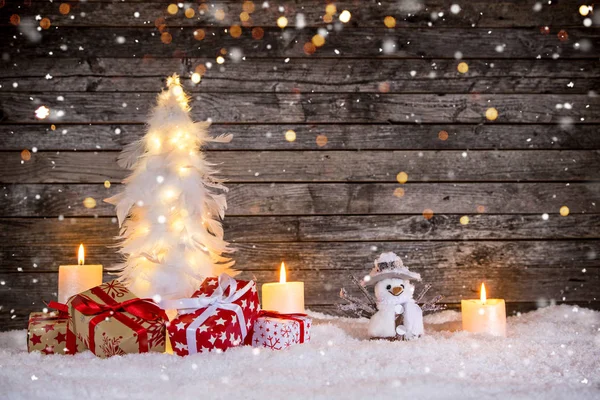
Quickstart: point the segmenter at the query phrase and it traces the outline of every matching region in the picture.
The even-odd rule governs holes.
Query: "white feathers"
[[[125,146],[122,151],[119,155],[117,159],[118,165],[125,169],[132,169],[140,156],[143,155],[145,150],[143,141],[137,140]]]
[[[115,206],[121,230],[118,237],[125,260],[120,264],[112,267],[139,297],[151,297],[157,294],[165,299],[189,296],[206,276],[218,275],[223,272],[235,274],[230,268],[234,262],[221,254],[234,251],[223,238],[223,229],[220,221],[224,216],[227,206],[223,181],[213,176],[217,172],[212,164],[205,160],[200,148],[209,141],[224,143],[231,141],[232,135],[222,135],[215,138],[208,136],[209,122],[194,123],[189,116],[188,99],[180,85],[178,77],[174,76],[168,79],[168,89],[159,94],[157,104],[149,119],[147,133],[143,138],[126,146],[118,159],[119,165],[133,171],[124,181],[124,190],[106,201]]]

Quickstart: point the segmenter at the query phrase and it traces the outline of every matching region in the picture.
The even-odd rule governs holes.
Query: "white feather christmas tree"
[[[124,181],[124,191],[104,201],[116,206],[117,217],[121,228],[118,238],[121,246],[120,252],[126,257],[124,262],[111,268],[139,297],[152,297],[157,295],[165,299],[188,297],[197,289],[204,277],[218,275],[223,272],[235,274],[231,267],[234,262],[221,254],[233,251],[223,238],[222,219],[227,206],[225,195],[227,188],[215,176],[214,165],[206,161],[200,149],[208,141],[229,142],[232,135],[211,138],[207,132],[209,122],[194,123],[189,116],[188,98],[182,89],[179,77],[175,74],[167,79],[167,89],[161,92],[148,122],[147,133],[142,139],[127,146],[117,160],[121,166],[133,171]]]

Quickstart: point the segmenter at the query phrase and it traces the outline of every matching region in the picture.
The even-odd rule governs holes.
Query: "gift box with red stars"
[[[174,353],[181,356],[215,350],[224,351],[228,348],[245,343],[248,333],[251,329],[260,307],[255,281],[237,280],[223,273],[221,277],[206,278],[200,288],[188,299],[173,300],[161,303],[162,307],[169,309],[175,308],[179,311],[176,318],[170,322],[168,329],[169,336]]]
[[[70,340],[72,333],[68,331],[68,323],[69,319],[68,314],[56,311],[49,312],[34,312],[30,314],[28,326],[28,339],[27,343],[29,352],[38,351],[44,354],[71,354],[87,350],[83,342],[74,340]],[[69,340],[70,346],[66,345]]]
[[[310,329],[312,322],[311,318],[304,314],[281,314],[269,311],[261,311],[253,326],[252,334],[247,342],[253,344],[251,346],[267,348],[274,350],[281,350],[289,347],[295,344],[305,343],[310,341]]]

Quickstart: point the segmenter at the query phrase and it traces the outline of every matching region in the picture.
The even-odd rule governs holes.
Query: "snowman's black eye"
[[[388,290],[392,289],[391,288],[391,285],[387,285],[386,288]]]
[[[403,284],[399,285],[402,287],[403,290],[405,287]]]

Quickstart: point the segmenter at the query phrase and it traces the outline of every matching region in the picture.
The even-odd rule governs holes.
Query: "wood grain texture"
[[[213,124],[210,128],[210,135],[233,134],[233,141],[225,144],[209,143],[206,150],[391,150],[489,150],[516,149],[538,150],[555,149],[571,150],[600,149],[600,125],[589,124],[566,127],[554,124],[525,125],[485,124],[458,125],[454,124],[412,124],[403,125],[389,124],[383,125],[311,124]],[[6,124],[0,126],[2,132],[3,150],[19,152],[24,149],[53,150],[58,151],[71,150],[86,151],[121,150],[123,146],[140,138],[145,134],[145,127],[141,124],[70,125],[58,124],[53,131],[49,124],[37,124],[15,125]],[[296,131],[296,140],[292,142],[285,141],[285,133],[288,129]],[[441,140],[439,136],[440,131],[448,132],[448,140]],[[322,135],[328,140],[323,146]]]
[[[236,263],[236,268],[241,271],[277,271],[282,259],[290,269],[290,276],[296,271],[338,271],[340,275],[368,272],[375,258],[383,251],[393,251],[402,256],[404,262],[412,269],[439,269],[447,271],[475,269],[513,268],[517,269],[578,268],[580,273],[584,270],[600,267],[600,240],[504,241],[399,241],[328,242],[259,242],[235,243],[236,251],[232,256]],[[14,274],[41,272],[57,272],[60,264],[75,262],[78,244],[64,243],[50,245],[0,245],[0,257],[3,267],[1,273]],[[113,266],[122,260],[121,256],[109,248],[116,243],[100,237],[86,241],[86,259],[90,263]],[[106,245],[94,244],[100,239],[105,239]],[[62,236],[60,230],[57,235]]]
[[[469,72],[461,75],[456,69],[461,60],[436,59],[432,60],[374,59],[314,59],[309,62],[304,59],[247,59],[241,63],[229,63],[224,67],[207,69],[200,84],[196,85],[187,79],[198,67],[214,60],[210,59],[154,59],[108,58],[24,59],[16,58],[5,64],[0,73],[0,85],[2,91],[21,92],[72,92],[76,91],[95,92],[128,92],[135,88],[137,92],[157,93],[164,88],[164,77],[177,72],[182,76],[185,89],[191,93],[226,92],[236,93],[253,92],[299,92],[304,93],[323,92],[338,93],[342,92],[437,93],[547,93],[586,94],[600,86],[600,68],[597,62],[590,60],[496,60],[467,60]]]
[[[600,214],[573,214],[563,218],[554,212],[546,221],[539,215],[468,214],[469,224],[460,224],[461,214],[438,214],[428,220],[419,215],[307,216],[261,216],[241,217],[229,216],[224,220],[225,238],[232,243],[257,243],[379,241],[528,240],[600,239]],[[58,255],[55,260],[71,258],[73,250],[83,241],[99,256],[105,256],[109,247],[115,244],[115,237],[118,233],[117,221],[109,217],[74,217],[61,220],[57,218],[13,218],[0,218],[0,247],[5,243],[7,259],[24,255],[11,252],[17,249],[17,244],[28,243],[27,247],[50,249]],[[41,257],[48,262],[53,258],[37,249],[36,254],[24,254],[25,258]]]
[[[575,0],[563,1],[552,4],[545,4],[539,12],[532,11],[532,4],[528,2],[506,0],[495,2],[478,0],[462,3],[460,13],[454,14],[449,11],[453,1],[449,0],[429,0],[425,6],[419,2],[409,2],[401,3],[389,0],[373,2],[345,0],[335,2],[338,11],[333,15],[336,23],[342,10],[351,10],[352,18],[348,25],[354,27],[382,27],[385,16],[390,15],[397,17],[397,27],[427,27],[431,21],[436,27],[470,27],[474,25],[481,27],[537,27],[541,25],[560,26],[581,26],[581,19],[575,11],[581,2]],[[85,2],[71,2],[70,14],[64,15],[59,12],[59,4],[37,1],[28,2],[20,1],[12,1],[7,3],[2,10],[1,24],[8,24],[8,17],[14,12],[25,18],[41,14],[51,19],[53,26],[141,26],[154,25],[155,20],[162,17],[169,27],[184,26],[217,26],[228,27],[234,24],[241,24],[239,16],[243,10],[241,1],[210,1],[210,7],[203,8],[198,4],[187,4],[174,15],[167,12],[168,3],[131,1],[123,2],[89,0]],[[284,0],[265,7],[258,1],[248,23],[252,26],[276,26],[276,19],[281,15],[287,15],[290,27],[296,26],[296,20],[294,16],[301,13],[307,27],[328,26],[323,20],[325,13],[325,5],[323,1],[315,0]],[[188,7],[194,8],[195,14],[192,18],[186,18],[183,14]],[[222,10],[225,15],[222,19],[216,18],[216,10]],[[279,12],[278,7],[283,7],[284,13]],[[432,18],[431,13],[436,13],[436,18]],[[440,12],[444,13],[442,17],[437,16]],[[136,12],[140,15],[134,18]]]
[[[197,40],[194,36],[195,27],[188,27],[167,29],[171,39],[169,44],[161,43],[161,33],[153,26],[135,28],[122,28],[64,27],[42,31],[40,41],[32,41],[24,35],[19,35],[14,27],[0,28],[0,37],[5,38],[0,49],[11,56],[26,57],[46,57],[52,51],[52,57],[129,57],[134,58],[157,57],[216,57],[222,49],[240,48],[247,57],[308,57],[304,51],[304,45],[318,32],[317,28],[297,29],[264,28],[264,38],[257,40],[251,38],[251,28],[243,28],[242,37],[234,38],[222,28],[205,28],[204,40]],[[497,58],[501,59],[520,58],[551,58],[554,53],[565,59],[594,59],[600,44],[600,30],[596,28],[569,28],[569,40],[562,42],[555,35],[542,35],[538,29],[440,28],[408,28],[390,29],[383,28],[348,28],[328,34],[326,43],[309,57],[342,57],[445,58],[454,59],[457,49],[469,58]],[[587,52],[574,47],[573,43],[583,40],[590,44]],[[383,47],[390,48],[391,52],[384,54]],[[122,43],[117,41],[120,36],[126,40]]]
[[[447,302],[454,303],[459,302],[461,298],[472,298],[477,295],[478,285],[474,283],[484,280],[487,285],[509,302],[514,301],[546,302],[551,299],[560,300],[564,297],[572,302],[586,301],[597,294],[597,284],[600,268],[589,269],[585,274],[578,267],[552,268],[542,268],[538,269],[501,267],[493,268],[464,268],[446,269],[436,267],[419,269],[424,281],[434,283],[432,293],[444,294]],[[28,313],[44,307],[43,300],[48,301],[55,299],[57,284],[57,273],[32,273],[10,274],[0,273],[0,296],[3,302],[0,314],[0,323],[4,328],[14,314],[23,322]],[[325,304],[332,304],[338,302],[339,291],[344,285],[351,294],[359,294],[349,280],[348,274],[338,270],[314,270],[291,270],[290,274],[293,278],[305,282],[305,297],[307,306]],[[253,278],[261,282],[272,282],[277,280],[277,271],[248,271],[242,274],[240,278]],[[9,311],[19,309],[19,314]],[[106,281],[111,276],[105,276]]]
[[[368,151],[279,151],[228,151],[208,152],[207,160],[217,164],[220,171],[219,175],[231,182],[396,182],[396,175],[401,171],[407,173],[410,182],[450,181],[455,182],[499,181],[577,181],[600,180],[600,150],[559,151],[445,151],[388,151],[384,152]],[[118,167],[116,160],[118,152],[37,152],[27,161],[21,164],[21,155],[16,152],[3,154],[4,163],[0,164],[0,183],[102,183],[106,181],[119,182],[132,172]]]
[[[582,183],[409,183],[402,186],[405,192],[402,198],[393,195],[399,184],[324,184],[320,183],[274,184],[229,184],[227,216],[246,215],[307,215],[420,214],[426,209],[431,209],[436,214],[476,214],[478,206],[484,206],[486,212],[494,214],[556,214],[563,205],[567,205],[572,213],[598,214],[597,200],[600,195],[600,184],[596,182]],[[108,190],[101,184],[8,184],[2,186],[0,194],[0,217],[25,216],[35,217],[66,216],[115,216],[114,207],[100,201],[119,192],[119,185],[113,184]],[[97,207],[90,209],[84,207],[83,201],[87,196],[97,200]]]
[[[488,123],[484,114],[489,107],[497,108],[499,115],[495,123],[560,123],[567,127],[575,123],[600,123],[600,113],[595,112],[600,105],[600,96],[592,97],[585,95],[484,95],[384,94],[355,93],[319,94],[249,93],[243,95],[227,93],[203,93],[193,97],[191,116],[196,121],[211,119],[215,122],[260,123]],[[52,110],[47,123],[84,123],[102,122],[107,123],[144,122],[156,100],[156,93],[106,93],[102,92],[86,93],[75,92],[64,95],[62,101],[57,100],[57,95],[28,93],[0,93],[0,111],[2,122],[15,123],[25,123],[40,122],[35,117],[35,110],[43,104]],[[556,104],[569,103],[571,108],[557,108]]]

